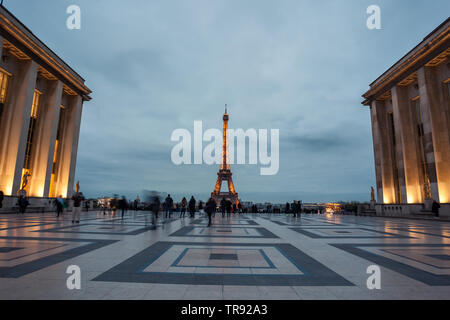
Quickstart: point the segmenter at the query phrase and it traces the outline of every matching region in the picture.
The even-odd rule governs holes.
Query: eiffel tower
[[[227,105],[225,105],[225,113],[223,116],[223,135],[222,158],[222,163],[219,171],[217,180],[214,191],[211,193],[211,197],[218,203],[224,198],[229,200],[233,203],[237,205],[239,204],[238,193],[236,193],[232,179],[232,174],[228,162],[227,147],[228,149],[227,137],[227,133],[229,116],[227,113]],[[227,181],[228,185],[228,192],[221,192],[222,181]]]

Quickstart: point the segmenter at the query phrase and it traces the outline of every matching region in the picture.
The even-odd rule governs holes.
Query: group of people
[[[193,195],[188,202],[185,196],[180,202],[174,205],[174,201],[170,194],[165,199],[162,204],[159,197],[156,193],[151,197],[150,206],[150,210],[154,215],[154,219],[157,220],[161,205],[166,218],[171,219],[174,209],[180,212],[180,218],[184,218],[188,210],[190,218],[195,218],[196,208],[201,213],[205,212],[208,216],[208,226],[211,226],[212,215],[216,214],[217,206],[216,201],[211,197],[204,205],[202,201],[197,202]],[[229,216],[233,213],[238,213],[247,212],[247,208],[243,210],[241,203],[237,204],[223,197],[219,204],[222,217]],[[71,199],[73,200],[72,223],[79,223],[82,205],[85,200],[83,193],[77,190]],[[137,204],[128,203],[124,196],[120,199],[115,198],[109,208],[120,209],[122,218],[129,207],[133,207],[137,211]],[[287,214],[293,214],[294,217],[302,215],[302,201],[295,201],[292,203],[287,202],[283,211]],[[25,194],[20,194],[17,201],[17,205],[19,209],[19,213],[24,214],[30,203]],[[60,198],[56,198],[53,203],[56,209],[57,217],[59,217],[67,206],[66,202]],[[434,201],[432,207],[432,211],[435,216],[439,218],[439,210],[440,206],[438,202]],[[0,208],[3,208],[4,193],[0,189]],[[249,211],[253,213],[258,213],[258,207],[254,204]],[[266,213],[272,213],[272,205],[268,204]],[[106,206],[102,210],[106,215]],[[77,184],[77,189],[80,187]]]
[[[187,197],[183,197],[180,203],[174,203],[174,200],[169,193],[162,203],[159,197],[155,192],[150,198],[150,210],[154,216],[154,222],[158,219],[159,211],[162,209],[166,219],[171,219],[174,211],[180,212],[179,218],[186,218],[186,212],[189,212],[189,217],[194,218],[197,211],[201,213],[206,213],[208,217],[208,226],[210,226],[212,222],[212,215],[216,213],[217,207],[216,201],[211,197],[205,204],[201,201],[197,202],[193,195],[188,202]],[[224,218],[226,213],[229,216],[233,212],[242,212],[242,206],[234,204],[229,200],[223,198],[220,203],[221,211]]]
[[[301,201],[298,201],[294,200],[294,201],[292,204],[286,203],[285,208],[285,213],[287,214],[292,213],[294,217],[299,216],[301,215],[302,209],[302,205]]]
[[[184,196],[180,204],[181,211],[180,215],[180,219],[182,216],[184,219],[187,208],[189,211],[190,217],[193,218],[195,217],[196,207],[196,201],[195,199],[192,195],[188,203],[188,201]],[[168,198],[170,198],[169,202],[168,204],[167,201],[167,197],[166,200],[166,206],[170,206],[169,205],[173,206],[173,201],[170,197],[170,194],[169,194]],[[201,200],[199,203],[199,211],[203,209],[203,204]]]

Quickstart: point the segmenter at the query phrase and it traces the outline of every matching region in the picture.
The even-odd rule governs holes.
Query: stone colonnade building
[[[370,85],[370,90],[363,95],[365,99],[363,104],[370,107],[372,127],[377,187],[377,215],[393,215],[430,214],[432,201],[438,201],[441,205],[440,215],[450,216],[450,80],[450,20],[449,18],[419,44]]]
[[[0,190],[5,194],[2,211],[10,210],[17,202],[16,196],[23,185],[32,207],[48,207],[53,197],[71,198],[73,190],[79,134],[83,103],[90,100],[91,91],[84,83],[84,79],[79,75],[41,41],[15,17],[1,5],[0,8]]]

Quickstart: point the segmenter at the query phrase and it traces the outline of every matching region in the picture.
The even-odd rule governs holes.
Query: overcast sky
[[[116,193],[133,199],[144,189],[199,196],[205,198],[214,188],[218,166],[198,165],[173,165],[170,156],[174,143],[169,140],[174,129],[183,128],[193,131],[193,120],[202,120],[204,128],[221,128],[224,103],[229,104],[230,128],[280,129],[280,169],[276,176],[260,176],[259,166],[232,165],[235,186],[242,200],[277,201],[296,199],[309,201],[370,200],[370,187],[375,185],[374,163],[369,109],[361,105],[362,96],[370,83],[416,45],[430,32],[447,18],[450,7],[449,0],[294,0],[290,1],[238,0],[185,0],[181,1],[117,0],[5,0],[4,5],[64,60],[86,79],[86,83],[93,91],[93,100],[84,104],[76,176],[86,196],[94,197]],[[369,31],[366,26],[366,8],[374,3],[381,7],[382,29]],[[67,30],[66,25],[66,8],[72,4],[80,5],[82,15],[81,30]]]

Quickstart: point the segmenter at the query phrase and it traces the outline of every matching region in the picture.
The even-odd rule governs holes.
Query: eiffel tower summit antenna
[[[229,116],[227,112],[227,105],[225,105],[225,112],[223,116],[223,134],[222,157],[222,163],[219,170],[217,179],[214,191],[211,193],[211,197],[218,203],[224,198],[229,200],[237,205],[239,202],[238,198],[238,194],[236,193],[232,179],[232,175],[229,164],[228,159],[228,139],[227,135],[228,127]],[[221,192],[222,181],[227,181],[228,185],[228,192]]]

